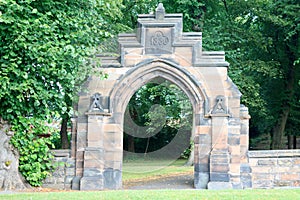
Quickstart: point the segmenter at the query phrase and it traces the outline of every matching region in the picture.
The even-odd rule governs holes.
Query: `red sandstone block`
[[[241,162],[241,158],[240,155],[231,155],[230,162],[231,163],[236,164],[234,163],[239,164]]]
[[[281,174],[281,180],[296,180],[294,181],[300,180],[299,173],[294,173],[292,174]]]
[[[240,164],[229,164],[229,170],[231,174],[240,174]]]
[[[300,165],[300,159],[298,158],[294,158],[293,163],[295,165]]]
[[[272,167],[268,166],[267,167],[263,167],[259,166],[260,167],[256,166],[253,166],[252,169],[252,173],[258,173],[256,174],[261,173],[271,173],[272,171]]]

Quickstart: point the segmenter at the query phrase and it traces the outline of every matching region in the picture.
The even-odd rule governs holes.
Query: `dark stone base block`
[[[203,173],[195,172],[194,175],[194,187],[197,189],[207,189],[207,185],[209,181],[209,173]]]
[[[102,175],[101,177],[94,176],[92,177],[82,177],[80,181],[80,190],[103,190],[104,188],[104,183]]]
[[[103,174],[104,178],[104,188],[107,189],[121,189],[122,187],[122,172],[119,170],[114,169],[110,168],[106,168]]]
[[[208,185],[208,189],[216,190],[231,189],[232,189],[232,184],[229,182],[209,182]]]

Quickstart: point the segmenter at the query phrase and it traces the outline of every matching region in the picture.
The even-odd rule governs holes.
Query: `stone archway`
[[[95,76],[91,77],[86,86],[88,92],[81,93],[79,97],[76,142],[74,149],[76,156],[76,177],[72,182],[80,185],[80,190],[120,189],[122,185],[123,120],[126,107],[132,95],[143,85],[153,79],[160,77],[176,84],[189,98],[193,106],[193,129],[195,148],[194,172],[195,176],[195,188],[242,188],[241,164],[247,163],[248,137],[248,116],[247,109],[241,108],[240,101],[241,94],[227,75],[228,64],[225,60],[224,52],[206,52],[202,50],[202,40],[201,33],[182,33],[182,14],[165,14],[162,4],[157,7],[155,15],[139,15],[138,22],[138,31],[134,34],[119,34],[120,56],[116,57],[100,57],[104,72],[109,73],[109,79],[101,80]]]

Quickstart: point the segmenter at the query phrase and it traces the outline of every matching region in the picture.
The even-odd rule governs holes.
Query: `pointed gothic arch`
[[[118,39],[120,50],[118,57],[109,57],[101,56],[102,70],[110,76],[106,79],[102,80],[93,75],[86,84],[87,90],[79,95],[76,139],[72,146],[75,157],[76,176],[73,180],[73,185],[79,185],[81,190],[121,189],[122,185],[123,120],[126,107],[135,91],[148,82],[156,78],[163,78],[177,85],[189,98],[193,107],[193,128],[195,152],[194,165],[194,185],[196,189],[215,188],[221,185],[225,188],[243,188],[245,178],[241,172],[242,165],[248,165],[248,125],[249,117],[247,109],[240,104],[241,93],[227,75],[227,69],[229,65],[225,60],[224,52],[207,52],[202,50],[202,33],[182,33],[182,14],[166,14],[161,4],[156,14],[140,15],[138,19],[138,31],[133,34],[119,34]],[[97,94],[96,102],[91,102],[91,98]]]

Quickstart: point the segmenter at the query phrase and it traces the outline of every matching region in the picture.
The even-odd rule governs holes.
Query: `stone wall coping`
[[[297,150],[261,150],[249,151],[248,154],[249,158],[272,158],[289,157],[300,157],[300,149],[295,149]]]
[[[60,149],[58,150],[51,150],[52,154],[53,152],[54,157],[70,157],[71,151],[72,150],[66,149]]]
[[[176,13],[172,14],[166,14],[165,13],[164,18],[182,18],[183,16],[183,14],[179,13]],[[149,19],[149,18],[151,19],[155,19],[155,15],[153,14],[138,14],[138,18],[141,19],[146,19],[144,18]]]
[[[94,111],[90,112],[86,112],[85,114],[89,116],[112,116],[112,113],[100,112],[96,111],[92,112]]]

